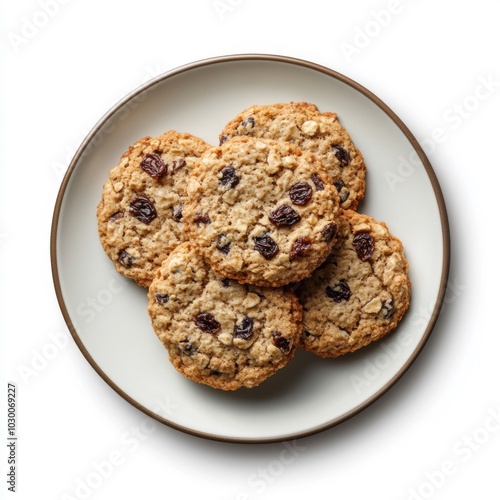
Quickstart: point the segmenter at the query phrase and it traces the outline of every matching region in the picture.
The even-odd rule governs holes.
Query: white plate
[[[390,388],[405,372],[423,347],[431,332],[443,301],[449,266],[449,236],[445,204],[434,172],[418,143],[400,119],[379,99],[360,85],[335,71],[306,61],[271,55],[236,55],[200,61],[166,73],[134,91],[115,106],[100,120],[78,150],[63,181],[55,207],[51,239],[52,269],[57,296],[65,319],[73,337],[86,358],[106,382],[129,402],[154,418],[170,426],[201,437],[238,442],[271,442],[309,435],[344,421],[369,405]],[[212,144],[218,144],[218,132],[232,118],[249,105],[305,100],[314,103],[323,111],[335,111],[364,155],[368,170],[366,198],[358,210],[387,223],[391,231],[403,241],[411,268],[412,298],[410,310],[394,333],[354,354],[328,361],[300,351],[288,366],[256,388],[225,392],[192,382],[177,373],[168,361],[167,353],[152,330],[147,312],[146,291],[118,274],[100,246],[96,225],[96,207],[109,171],[129,145],[146,135],[158,135],[169,129],[193,133]]]

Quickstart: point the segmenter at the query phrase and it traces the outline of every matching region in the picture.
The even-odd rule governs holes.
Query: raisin
[[[221,324],[209,313],[203,312],[194,317],[194,321],[195,325],[201,330],[206,333],[215,334],[220,330]]]
[[[172,217],[176,222],[180,222],[182,218],[183,202],[172,209]]]
[[[167,166],[159,155],[154,153],[146,155],[141,162],[140,167],[149,175],[154,179],[158,179],[167,173]]]
[[[268,235],[256,237],[253,238],[255,244],[255,248],[265,259],[269,260],[273,258],[278,252],[279,248],[275,241]]]
[[[240,180],[236,173],[234,166],[228,165],[221,169],[222,176],[219,180],[220,185],[228,185],[232,188],[235,188],[238,184]]]
[[[387,319],[391,318],[394,312],[394,303],[393,299],[388,299],[383,302],[381,310],[383,312],[383,316],[386,320]]]
[[[184,158],[181,158],[178,160],[173,161],[172,166],[172,173],[174,173],[181,169],[182,168],[187,164]]]
[[[273,344],[277,347],[283,351],[289,351],[290,348],[288,339],[284,338],[280,332],[276,330],[272,332],[272,336]]]
[[[339,282],[332,287],[328,286],[326,288],[326,295],[330,298],[335,302],[340,303],[340,302],[349,300],[351,293],[350,289],[347,283],[343,278]]]
[[[288,205],[282,205],[274,210],[269,214],[269,219],[275,226],[280,227],[290,227],[292,226],[301,220],[301,216],[291,207]]]
[[[230,285],[230,280],[227,278],[223,278],[221,281],[222,286],[225,288],[229,287]]]
[[[345,202],[348,198],[350,194],[350,192],[346,187],[343,181],[341,180],[337,180],[333,183],[337,190],[341,203]]]
[[[225,135],[220,135],[219,138],[219,146],[220,146],[227,141],[230,137],[231,136]]]
[[[206,224],[210,224],[211,222],[211,220],[208,214],[200,213],[198,213],[194,216],[193,221],[193,222],[197,223]]]
[[[342,147],[343,146],[336,145],[332,145],[332,149],[333,151],[335,156],[339,162],[342,167],[343,167],[347,166],[350,162],[350,157],[349,152]]]
[[[190,339],[184,339],[183,341],[179,342],[178,346],[177,346],[179,351],[183,354],[189,356],[193,355],[196,351],[195,347],[193,345],[189,340]]]
[[[251,116],[242,121],[238,127],[238,131],[240,135],[244,135],[248,133],[254,128],[255,124],[255,119]]]
[[[115,212],[117,213],[112,214],[108,220],[108,222],[114,222],[118,220],[123,218],[124,217],[124,213],[121,211]]]
[[[132,216],[133,216],[143,223],[148,224],[157,217],[157,214],[154,206],[152,202],[145,196],[140,195],[133,198],[130,203],[130,212]]]
[[[127,269],[131,267],[135,259],[125,250],[122,250],[119,255],[118,258],[119,263],[126,267]]]
[[[163,294],[157,293],[155,296],[155,300],[160,304],[166,304],[169,300],[169,295],[167,294]]]
[[[302,206],[308,203],[312,197],[313,191],[310,185],[306,182],[300,182],[290,187],[289,194],[290,198],[293,204]]]
[[[329,223],[331,224],[328,224],[323,228],[321,232],[327,243],[331,242],[332,240],[335,236],[337,232],[337,225],[333,223]]]
[[[252,336],[253,330],[253,319],[247,316],[245,316],[242,321],[240,326],[235,325],[233,332],[233,337],[242,339],[247,340]]]
[[[225,255],[229,254],[231,242],[230,241],[225,234],[220,234],[217,239],[216,248],[220,251]]]
[[[289,257],[290,261],[291,261],[306,254],[310,249],[312,245],[311,239],[307,236],[303,237],[299,237],[292,245],[292,248]]]
[[[372,257],[374,249],[374,240],[372,236],[367,232],[360,232],[354,236],[353,241],[353,247],[355,248],[358,258],[362,261],[368,261]]]
[[[318,192],[324,190],[324,183],[322,179],[318,174],[314,173],[311,176],[311,178]]]

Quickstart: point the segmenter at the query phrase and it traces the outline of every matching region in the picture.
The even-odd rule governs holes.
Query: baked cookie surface
[[[193,170],[188,188],[188,200],[184,208],[184,218],[191,242],[196,245],[208,263],[220,274],[244,283],[275,287],[297,281],[309,275],[327,256],[334,243],[339,200],[337,192],[324,168],[312,154],[303,152],[292,144],[249,137],[235,137],[220,146],[209,149],[203,156],[198,167]]]
[[[138,141],[124,153],[118,165],[112,169],[103,187],[102,197],[97,209],[98,229],[101,243],[106,253],[114,263],[116,270],[125,276],[134,279],[139,285],[147,287],[150,283],[155,272],[165,257],[181,242],[186,240],[183,221],[183,208],[186,196],[186,186],[190,171],[209,145],[201,139],[186,133],[181,133],[171,130],[158,137],[147,137]]]
[[[348,132],[341,124],[336,114],[329,112],[320,113],[316,105],[304,102],[292,102],[267,105],[253,106],[243,111],[228,123],[222,131],[219,138],[221,143],[234,136],[250,136],[291,142],[303,150],[314,153],[323,164],[332,178],[339,194],[341,207],[345,209],[349,208],[355,210],[364,196],[366,167],[362,154],[354,144]]]
[[[339,221],[338,240],[327,260],[311,277],[300,284],[297,293],[304,310],[303,315],[304,330],[301,340],[301,347],[322,357],[335,357],[354,351],[379,339],[394,329],[409,307],[411,285],[408,274],[408,265],[401,241],[390,233],[385,223],[376,221],[368,216],[347,209],[340,214]]]
[[[189,379],[223,390],[235,390],[241,387],[255,387],[289,363],[297,347],[302,329],[301,320],[301,308],[295,295],[290,290],[283,288],[263,288],[251,285],[243,285],[214,273],[190,243],[183,243],[172,252],[159,269],[149,289],[149,312],[154,330],[168,351],[169,357],[175,368]]]

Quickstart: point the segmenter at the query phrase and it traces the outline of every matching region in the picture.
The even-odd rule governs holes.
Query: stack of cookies
[[[253,106],[240,113],[221,130],[219,146],[212,146],[192,135],[171,130],[158,137],[142,138],[125,152],[117,166],[110,171],[97,212],[99,234],[103,248],[121,274],[148,288],[149,312],[154,330],[167,350],[173,367],[190,379],[225,391],[256,386],[288,364],[299,347],[322,357],[336,357],[358,349],[378,339],[394,329],[409,307],[410,287],[408,265],[401,242],[389,232],[387,225],[357,211],[366,189],[364,158],[334,113],[321,112],[311,103],[294,103]]]

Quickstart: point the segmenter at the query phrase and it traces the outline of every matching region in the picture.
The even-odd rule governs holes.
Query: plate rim
[[[404,375],[420,354],[433,331],[444,302],[450,269],[451,245],[449,222],[445,200],[435,172],[422,147],[408,127],[388,105],[360,83],[335,70],[315,62],[284,55],[257,53],[236,54],[210,57],[185,64],[167,71],[137,87],[117,102],[95,124],[79,146],[70,163],[61,182],[54,206],[50,235],[50,258],[53,283],[59,307],[72,338],[87,361],[101,378],[119,395],[137,409],[164,425],[193,436],[221,442],[240,443],[271,443],[303,438],[325,431],[346,421],[363,411],[389,391]],[[137,401],[111,380],[92,357],[80,338],[65,303],[59,275],[57,246],[59,222],[66,191],[72,175],[89,145],[107,122],[128,102],[162,82],[182,73],[217,64],[244,61],[256,61],[275,62],[299,66],[322,73],[351,87],[366,97],[381,109],[405,135],[419,157],[425,169],[433,190],[439,212],[443,246],[443,261],[439,289],[433,309],[422,337],[409,357],[396,373],[380,388],[364,401],[343,414],[312,428],[277,436],[259,437],[245,437],[227,436],[199,430],[179,424],[157,414]]]

